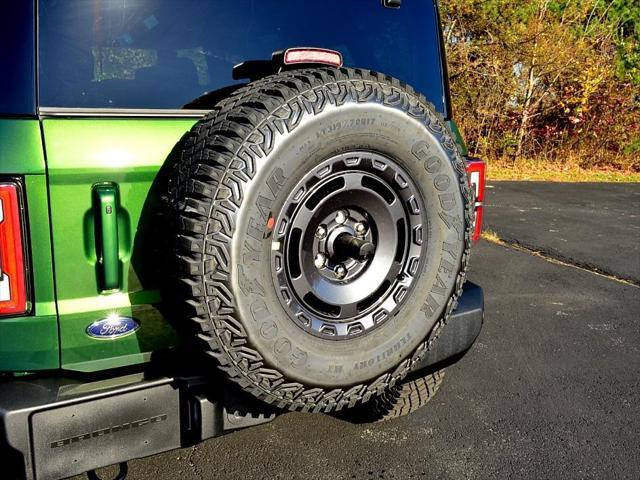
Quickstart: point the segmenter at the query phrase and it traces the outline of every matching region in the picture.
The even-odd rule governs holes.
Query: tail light
[[[290,48],[286,50],[285,49],[283,62],[285,65],[302,64],[323,64],[341,68],[343,62],[341,53],[333,50],[307,47],[302,48]]]
[[[20,184],[11,182],[0,182],[0,316],[25,314],[28,310],[26,262],[23,239],[22,220],[21,189]]]
[[[486,166],[484,161],[477,159],[469,159],[467,162],[467,172],[471,188],[473,189],[475,194],[474,215],[474,223],[472,237],[473,242],[477,242],[480,237],[482,229],[483,205],[485,192]]]

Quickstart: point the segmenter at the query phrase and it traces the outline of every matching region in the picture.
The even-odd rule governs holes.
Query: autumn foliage
[[[490,161],[515,163],[528,161],[571,162],[585,168],[596,167],[640,172],[640,3],[636,0],[442,0],[441,6],[448,57],[455,116],[472,153],[486,158]]]

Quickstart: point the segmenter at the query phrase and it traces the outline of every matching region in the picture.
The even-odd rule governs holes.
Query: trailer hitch
[[[126,462],[119,463],[119,471],[117,475],[113,480],[125,480],[127,476],[128,472],[128,466]],[[103,480],[96,474],[95,470],[87,471],[87,476],[89,480]]]

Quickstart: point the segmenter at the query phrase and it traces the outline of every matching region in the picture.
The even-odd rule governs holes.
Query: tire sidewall
[[[456,154],[445,140],[449,134],[445,126],[427,106],[423,106],[429,112],[427,125],[402,109],[373,102],[348,102],[338,107],[328,103],[321,112],[306,112],[295,128],[277,137],[269,154],[256,160],[256,174],[243,188],[243,200],[236,214],[235,230],[231,243],[230,274],[236,314],[241,319],[250,343],[262,356],[266,364],[283,374],[287,379],[318,387],[341,387],[369,382],[394,369],[420,345],[441,316],[457,286],[456,282],[465,248],[465,202],[460,188],[461,174],[454,166],[453,158]],[[272,239],[266,225],[269,216],[277,218],[285,200],[302,176],[327,159],[348,151],[372,151],[390,157],[410,175],[421,194],[425,207],[421,213],[426,245],[426,251],[412,289],[397,314],[370,332],[355,338],[335,340],[310,335],[293,321],[282,307],[272,279],[271,264]]]

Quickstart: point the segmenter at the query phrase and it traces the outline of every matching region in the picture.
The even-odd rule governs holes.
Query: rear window
[[[442,111],[443,100],[436,14],[433,0],[405,0],[400,9],[382,8],[380,0],[324,0],[316,2],[288,0],[39,0],[39,70],[40,106],[52,107],[177,109],[192,101],[204,93],[237,83],[231,78],[233,66],[245,60],[269,59],[274,51],[296,46],[311,46],[340,50],[347,66],[370,68],[402,79],[423,93]]]
[[[34,3],[27,1],[3,1],[0,5],[0,114],[21,115],[35,114],[35,30]]]

